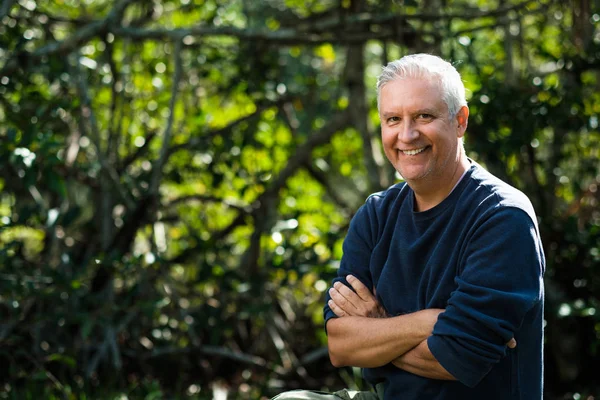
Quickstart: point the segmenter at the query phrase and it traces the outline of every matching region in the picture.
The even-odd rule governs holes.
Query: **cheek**
[[[382,135],[381,133],[382,141],[384,147],[393,146],[395,142],[395,136],[392,131],[391,129],[382,129]]]

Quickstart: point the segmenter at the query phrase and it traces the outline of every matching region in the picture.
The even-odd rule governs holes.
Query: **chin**
[[[425,179],[429,176],[431,171],[427,169],[427,171],[414,172],[410,173],[407,173],[403,174],[400,170],[399,173],[403,178],[405,180],[411,182],[417,182]]]

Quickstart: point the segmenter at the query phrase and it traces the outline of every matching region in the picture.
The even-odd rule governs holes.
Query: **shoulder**
[[[537,218],[532,204],[528,197],[521,191],[498,178],[486,170],[478,164],[474,162],[474,170],[471,176],[470,189],[467,193],[472,203],[471,204],[475,203],[483,211],[487,211],[492,213],[511,210],[513,211],[520,210],[530,218],[535,226],[537,223]]]
[[[398,208],[407,200],[411,200],[410,192],[412,194],[412,190],[404,181],[391,186],[385,190],[373,193],[366,199],[364,204],[361,208],[370,213],[381,214],[386,215]]]
[[[378,226],[391,218],[391,216],[398,213],[405,201],[411,201],[412,197],[408,194],[413,192],[405,182],[400,182],[382,191],[373,193],[367,197],[364,203],[357,211],[353,219],[354,224],[368,224],[372,226]]]
[[[410,189],[406,182],[401,182],[391,186],[385,190],[378,192],[373,193],[366,198],[365,204],[377,207],[389,202],[393,202],[397,200],[399,196],[405,195]]]

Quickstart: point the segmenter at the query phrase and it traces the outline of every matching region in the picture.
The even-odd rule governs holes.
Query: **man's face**
[[[383,145],[386,156],[403,178],[410,184],[421,185],[427,182],[432,184],[443,183],[445,179],[451,180],[462,151],[460,139],[464,134],[467,125],[468,113],[467,107],[463,107],[455,118],[450,119],[447,106],[443,100],[440,86],[435,80],[417,79],[400,79],[389,82],[380,89],[380,115]]]

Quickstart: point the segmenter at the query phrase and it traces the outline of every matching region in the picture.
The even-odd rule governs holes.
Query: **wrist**
[[[432,333],[435,325],[437,321],[438,317],[444,310],[442,309],[425,309],[419,311],[415,313],[417,317],[417,322],[418,330],[421,336],[422,341],[426,340]]]

